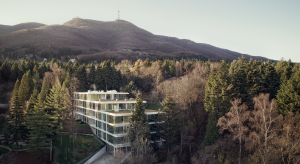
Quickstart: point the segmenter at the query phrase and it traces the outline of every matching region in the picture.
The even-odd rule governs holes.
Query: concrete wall
[[[101,156],[106,152],[106,145],[101,149],[93,156],[87,161],[83,164],[89,164],[93,162]]]

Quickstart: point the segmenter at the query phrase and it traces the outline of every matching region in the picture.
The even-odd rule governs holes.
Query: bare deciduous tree
[[[239,163],[241,163],[242,143],[243,138],[244,140],[244,134],[249,130],[245,123],[248,119],[249,115],[249,113],[247,110],[248,107],[244,104],[241,105],[242,100],[240,99],[235,99],[235,100],[231,102],[232,106],[227,114],[219,119],[217,125],[218,126],[220,127],[219,132],[219,133],[223,133],[226,130],[228,130],[233,134],[234,138],[232,139],[238,139],[239,141]]]
[[[276,110],[276,106],[275,99],[274,99],[270,101],[269,98],[269,94],[264,94],[262,93],[258,96],[254,97],[254,110],[251,112],[252,116],[249,120],[251,128],[251,131],[248,139],[250,144],[249,147],[251,149],[255,149],[255,151],[257,151],[261,150],[262,154],[261,160],[265,163],[266,163],[266,157],[269,149],[268,147],[269,142],[271,142],[275,139],[278,134],[278,132],[280,129],[281,122],[283,118],[282,115],[278,115]]]

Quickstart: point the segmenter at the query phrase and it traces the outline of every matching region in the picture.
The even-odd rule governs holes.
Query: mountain
[[[20,23],[22,24],[14,25],[15,26],[0,25],[0,35],[8,34],[12,32],[17,31],[24,29],[28,29],[37,28],[43,26],[44,26],[44,24],[36,23]]]
[[[45,25],[37,23],[25,23],[13,26],[8,26],[0,25],[0,49],[2,49],[13,46],[18,52],[18,54],[26,54],[29,47],[34,48],[34,53],[48,52],[55,53],[59,53],[63,50],[72,50],[66,56],[75,55],[83,59],[98,59],[113,58],[117,59],[150,58],[154,58],[166,56],[181,57],[186,56],[207,58],[211,60],[225,59],[232,60],[244,55],[247,59],[251,58],[258,60],[267,60],[266,58],[253,56],[215,47],[211,45],[200,43],[196,43],[186,39],[178,39],[178,38],[155,35],[145,30],[140,28],[129,22],[122,20],[118,20],[109,22],[105,22],[79,18],[75,18],[61,25]],[[76,49],[80,53],[74,53]]]

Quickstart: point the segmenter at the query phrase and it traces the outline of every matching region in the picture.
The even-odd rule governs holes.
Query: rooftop
[[[116,90],[112,90],[106,91],[106,92],[102,90],[100,91],[101,90],[97,91],[92,91],[88,90],[88,92],[75,92],[73,93],[80,94],[130,94],[126,92],[117,92]]]

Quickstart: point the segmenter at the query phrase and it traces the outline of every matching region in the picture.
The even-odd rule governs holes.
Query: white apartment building
[[[74,92],[74,103],[76,107],[75,114],[77,118],[87,123],[91,126],[93,133],[106,143],[109,151],[116,150],[113,148],[122,148],[130,146],[127,135],[127,131],[129,124],[130,116],[132,115],[131,110],[134,110],[135,99],[127,97],[129,93],[123,92],[117,92],[116,90],[106,91],[108,92],[100,91]],[[158,112],[154,110],[145,110],[149,123],[152,143],[156,141],[160,142],[159,138],[155,138],[155,134],[157,129],[155,122],[157,122],[158,116]],[[144,100],[143,103],[147,103]]]

